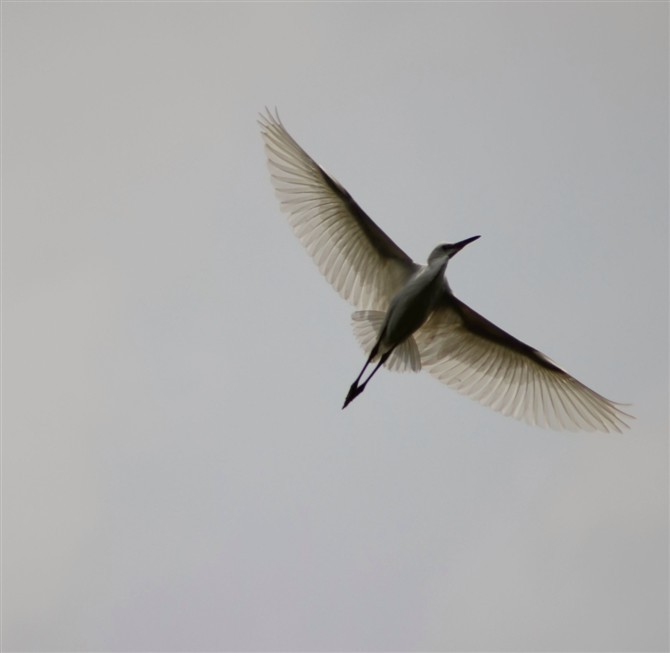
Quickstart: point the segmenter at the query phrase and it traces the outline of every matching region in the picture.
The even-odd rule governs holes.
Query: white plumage
[[[582,384],[538,351],[521,342],[476,313],[453,295],[444,275],[449,260],[477,236],[453,245],[440,245],[433,250],[426,266],[418,265],[383,232],[356,203],[346,190],[317,164],[286,131],[278,116],[268,112],[259,121],[267,155],[272,182],[281,205],[296,235],[316,262],[321,272],[341,296],[359,309],[352,315],[354,333],[368,356],[366,364],[349,391],[345,406],[361,393],[380,365],[399,371],[425,369],[443,383],[493,409],[531,424],[558,430],[620,432],[630,417],[620,407]],[[358,383],[370,363],[377,365],[363,384]]]

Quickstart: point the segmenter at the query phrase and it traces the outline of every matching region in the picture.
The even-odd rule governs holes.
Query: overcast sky
[[[3,650],[25,651],[370,650],[649,651],[668,648],[668,4],[663,2],[378,4],[62,3],[2,3],[3,433],[2,448]],[[256,118],[264,106],[278,107],[288,131],[416,261],[423,262],[434,245],[481,234],[448,268],[455,295],[497,324],[537,348],[607,398],[628,403],[637,419],[624,435],[554,433],[518,423],[457,394],[428,375],[381,373],[345,412],[339,407],[365,359],[350,331],[350,307],[328,286],[293,235],[272,192]]]

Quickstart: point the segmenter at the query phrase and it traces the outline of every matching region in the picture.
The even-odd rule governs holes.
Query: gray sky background
[[[668,3],[231,4],[211,3],[2,3],[3,410],[3,648],[8,651],[371,650],[652,651],[668,648]],[[272,193],[256,117],[265,105],[278,108],[289,131],[408,253],[422,263],[435,244],[483,235],[449,266],[449,280],[457,296],[499,325],[550,356],[608,398],[631,403],[637,419],[625,435],[563,434],[532,428],[484,408],[424,375],[380,373],[359,400],[341,412],[343,397],[364,360],[348,326],[351,308],[330,289],[291,232]]]

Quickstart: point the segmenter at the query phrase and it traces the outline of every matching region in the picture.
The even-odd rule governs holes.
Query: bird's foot
[[[345,399],[342,409],[346,408],[348,404],[360,394],[364,390],[364,385],[359,386],[355,381],[351,386]]]

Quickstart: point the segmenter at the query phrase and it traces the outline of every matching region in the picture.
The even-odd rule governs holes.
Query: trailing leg
[[[360,392],[358,389],[358,384],[365,371],[372,360],[376,356],[378,349],[378,344],[375,344],[365,364],[357,377],[351,386],[345,399],[345,401],[342,407],[344,409]]]
[[[365,370],[375,356],[378,350],[378,345],[375,346],[359,375],[350,388],[343,405],[343,409],[360,394],[361,394],[370,380],[381,366],[386,362],[392,351],[392,349],[384,353],[368,378],[359,386],[359,382]]]

